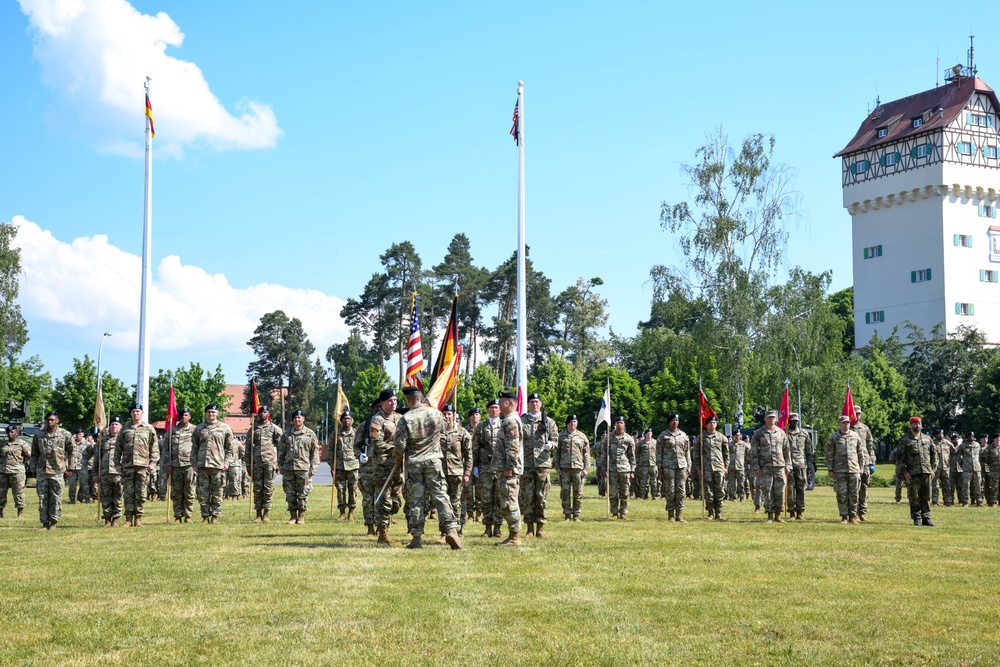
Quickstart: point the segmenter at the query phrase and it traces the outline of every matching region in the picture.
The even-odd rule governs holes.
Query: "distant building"
[[[1000,119],[1000,103],[994,90],[976,76],[970,60],[969,68],[956,67],[944,85],[875,107],[846,147],[834,156],[842,159],[843,204],[852,217],[855,344],[863,347],[876,332],[886,338],[896,326],[904,337],[906,319],[922,327],[928,336],[932,327],[942,322],[950,333],[963,324],[979,328],[990,342],[1000,341],[1000,220],[996,217],[1000,198]]]

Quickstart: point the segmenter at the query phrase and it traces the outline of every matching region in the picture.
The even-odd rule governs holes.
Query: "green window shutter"
[[[881,167],[885,167],[886,165],[886,158],[884,155],[880,157],[879,162],[880,160],[880,165]]]
[[[898,164],[899,162],[900,156],[899,152],[896,152],[894,153],[895,157],[895,163]]]
[[[910,151],[911,158],[916,159],[917,155],[917,149],[915,145]]]
[[[970,317],[975,315],[975,308],[974,304],[969,304],[969,313]]]
[[[965,123],[969,126],[972,122],[971,117],[972,119],[972,114],[969,112],[966,113],[966,118]]]
[[[932,155],[933,145],[929,142],[925,144],[926,148],[926,153],[929,158]]]
[[[870,312],[866,312],[865,315],[865,320],[866,324],[870,324],[871,314]]]
[[[955,304],[955,313],[957,314],[961,314],[961,305],[958,301]]]
[[[984,206],[981,202],[978,207],[978,215],[981,217],[985,216],[984,215]]]
[[[880,243],[877,247],[877,256],[881,257],[882,255],[882,246]]]
[[[884,322],[884,311],[879,311],[879,320],[880,322]]]
[[[996,219],[997,215],[997,207],[995,202],[991,210],[991,217]]]
[[[954,246],[958,246],[959,244],[959,239],[957,234],[954,234],[953,237],[953,242]]]
[[[993,127],[993,118],[992,114],[988,114],[987,117],[987,126],[991,128]]]
[[[866,247],[863,252],[864,259],[868,259],[869,257],[869,249]]]
[[[911,271],[911,283],[915,283],[916,281],[916,271]]]
[[[927,268],[926,271],[926,280],[929,281],[931,280],[932,273],[931,272],[931,268]]]
[[[976,143],[972,142],[970,143],[971,149],[970,154],[973,155],[976,153],[977,148]]]
[[[985,282],[985,272],[984,270],[980,270],[979,273],[980,278],[980,282]]]

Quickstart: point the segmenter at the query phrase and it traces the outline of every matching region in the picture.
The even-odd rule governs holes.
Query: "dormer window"
[[[911,122],[912,128],[918,128],[923,125],[923,121],[924,122],[922,117],[916,117],[911,119]]]
[[[886,127],[881,127],[877,129],[877,138],[883,138],[887,136],[888,132],[888,128]]]

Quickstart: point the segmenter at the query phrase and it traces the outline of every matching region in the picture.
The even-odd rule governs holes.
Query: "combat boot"
[[[133,526],[133,519],[131,515],[126,515],[126,524],[129,528]]]
[[[714,511],[709,511],[706,518],[707,521],[713,521],[715,520]]]
[[[927,526],[932,527],[935,525],[931,522],[930,518],[922,518],[921,522],[923,526]]]
[[[501,547],[506,546],[521,546],[520,532],[511,529],[508,538],[502,541],[496,545]]]
[[[536,539],[548,539],[548,535],[545,534],[543,530],[543,524],[536,524]]]
[[[207,516],[203,517],[201,524],[210,524],[210,518]]]
[[[0,518],[3,518],[3,511],[4,511],[2,507],[0,507]]]
[[[297,511],[295,510],[289,510],[290,519],[286,522],[290,525],[297,523]]]
[[[177,515],[174,519],[174,523],[177,524],[181,524],[182,522],[182,517],[178,516]],[[258,517],[259,519],[259,515],[258,513]]]
[[[377,528],[377,533],[378,537],[377,542],[378,544],[382,544],[393,547],[400,546],[400,543],[396,541],[389,538],[387,534],[387,527],[381,526]]]
[[[716,520],[722,522],[726,522],[727,520],[721,512],[716,512]]]
[[[668,510],[668,522],[673,522],[674,520],[675,511],[673,510]]]
[[[269,514],[269,510],[266,509],[262,511],[262,523],[269,523],[270,521]]]
[[[23,519],[23,508],[18,508],[17,510],[17,514],[16,518],[19,519]]]
[[[421,535],[417,535],[412,537],[410,543],[406,545],[405,549],[422,549],[422,539]]]
[[[354,510],[349,508],[347,517],[346,521],[353,521],[354,519]]]
[[[296,524],[305,524],[306,522],[305,518],[306,512],[306,510],[300,510],[298,513],[297,517]]]
[[[482,515],[480,511],[475,511],[473,520],[476,522],[480,522],[482,517]]]
[[[859,522],[867,522],[867,519],[865,514],[859,514],[858,517]]]
[[[775,522],[778,523],[786,523],[786,521],[783,517],[781,512],[775,512],[774,514]]]
[[[442,533],[437,541],[437,544],[441,544],[442,545],[447,544],[446,534]]]
[[[49,529],[48,528],[49,524],[45,523],[44,522],[39,530],[41,531],[45,531]]]
[[[340,509],[340,513],[338,518],[337,521],[344,521],[346,520],[346,516],[345,511],[344,509]]]
[[[795,518],[796,521],[802,521],[803,519],[803,512],[801,511],[796,511]]]
[[[140,516],[136,516],[133,522],[133,527],[141,527],[142,525],[142,521]]]
[[[844,524],[850,523],[847,516],[842,516],[841,519],[841,523]]]
[[[209,522],[210,524],[214,524],[217,523],[218,519],[219,518],[213,515],[209,517]]]
[[[453,528],[446,534],[445,538],[447,543],[451,548],[453,550],[458,550],[462,549],[462,544],[459,538],[461,533]]]
[[[767,518],[766,522],[768,523],[772,523],[774,522],[773,517],[773,513],[771,512],[767,512]]]
[[[484,533],[480,536],[486,538],[490,538],[493,536],[492,529],[492,525],[487,523],[485,526]]]
[[[111,520],[106,518],[104,520],[104,527],[106,528],[111,526],[112,524]]]
[[[857,516],[853,515],[851,515],[849,519],[850,524],[855,524],[860,523],[860,522]]]
[[[367,532],[366,537],[374,537],[376,534],[375,530],[375,526],[372,524],[368,524],[367,527]]]
[[[52,522],[47,525],[47,529],[48,531],[52,531],[56,530],[57,524],[56,522]]]
[[[256,510],[256,515],[254,521],[256,523],[261,523],[262,521],[262,510],[257,509],[259,510]]]
[[[564,522],[569,522],[572,520],[570,514],[569,516],[568,514],[564,516]]]
[[[527,522],[527,531],[524,538],[534,538],[534,522]]]
[[[678,522],[682,523],[686,523],[686,520],[682,518],[682,510],[677,509],[675,515],[675,521]]]
[[[120,527],[120,521],[118,517],[114,517],[111,521],[111,527],[115,528]]]

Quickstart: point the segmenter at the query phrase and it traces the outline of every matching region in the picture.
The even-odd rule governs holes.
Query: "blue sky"
[[[0,220],[19,223],[24,265],[21,301],[32,337],[25,353],[38,354],[55,377],[67,372],[74,357],[95,356],[103,331],[114,332],[104,351],[104,366],[131,384],[135,379],[142,216],[142,79],[150,75],[155,116],[153,224],[154,298],[152,369],[221,363],[228,380],[241,383],[250,355],[245,343],[262,313],[278,308],[301,318],[319,351],[347,336],[338,310],[379,268],[378,257],[393,241],[411,240],[428,266],[439,262],[452,235],[467,232],[476,261],[492,269],[515,250],[517,148],[508,134],[518,79],[525,81],[527,239],[535,262],[552,280],[554,294],[581,277],[602,276],[614,331],[629,335],[649,311],[648,271],[653,264],[679,262],[674,239],[658,227],[659,202],[689,197],[679,168],[718,125],[735,141],[756,130],[777,136],[777,159],[792,168],[800,215],[789,225],[788,263],[817,272],[832,268],[834,290],[851,283],[850,218],[841,206],[840,163],[830,157],[850,140],[878,93],[884,102],[934,87],[937,55],[942,69],[965,60],[969,34],[978,34],[976,60],[982,79],[995,86],[997,7],[987,3],[961,19],[945,18],[939,3],[911,2],[894,8],[866,3],[695,3],[536,3],[532,7],[479,3],[387,3],[157,2],[24,0],[0,6],[0,84],[6,93],[0,144]]]

